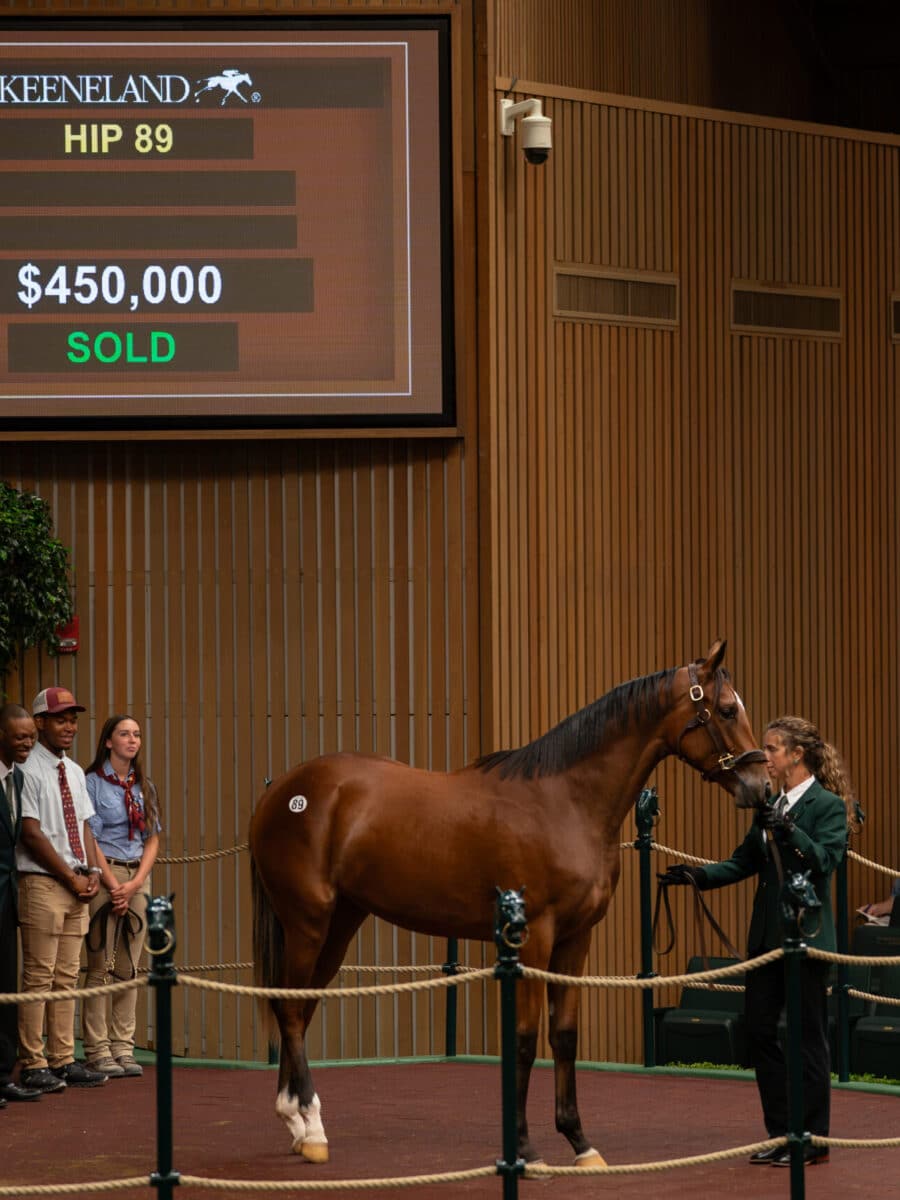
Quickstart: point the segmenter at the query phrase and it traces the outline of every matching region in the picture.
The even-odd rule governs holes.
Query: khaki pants
[[[113,995],[88,998],[82,1001],[82,1024],[85,1058],[90,1063],[109,1057],[115,1058],[133,1053],[135,1038],[137,987]],[[120,979],[127,978],[130,964],[138,965],[146,934],[146,909],[151,887],[148,879],[132,898],[128,909],[140,919],[140,931],[126,943],[124,932],[115,945],[116,919],[111,913],[106,923],[106,944],[92,949],[98,940],[93,930],[88,940],[86,988],[117,981],[107,977],[108,964],[115,955],[115,974]],[[90,904],[90,919],[109,901],[109,891],[102,885]],[[137,869],[110,863],[110,869],[119,882],[126,882],[135,876]]]
[[[88,923],[88,906],[55,879],[47,875],[22,873],[19,877],[19,916],[22,945],[22,988],[24,992],[66,990],[77,986],[81,948]],[[19,1004],[18,1029],[22,1070],[60,1067],[74,1061],[74,1022],[75,1000],[61,1002],[40,1002]],[[45,1011],[47,1028],[46,1057],[44,1051],[42,1033]]]

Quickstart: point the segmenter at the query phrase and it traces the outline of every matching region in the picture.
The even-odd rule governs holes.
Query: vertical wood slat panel
[[[477,640],[477,614],[465,521],[465,455],[459,443],[345,443],[339,450],[309,442],[284,451],[261,445],[157,451],[150,445],[132,447],[118,466],[103,446],[87,451],[66,447],[42,457],[40,472],[27,445],[4,456],[9,479],[52,498],[57,534],[71,546],[83,635],[79,654],[54,661],[27,654],[22,674],[9,681],[26,701],[50,681],[68,682],[89,709],[82,722],[77,757],[86,762],[107,709],[128,708],[145,728],[146,759],[163,801],[163,855],[176,858],[245,842],[250,809],[266,778],[339,744],[408,756],[413,746],[424,766],[460,767],[464,748],[477,747],[477,733],[467,730],[467,680],[459,649]],[[156,867],[154,891],[174,890],[179,900],[179,954],[181,963],[242,962],[250,959],[247,856],[235,855],[208,863]],[[312,1057],[442,1052],[442,1001],[406,998],[377,1003],[335,1002],[310,1033]],[[175,1046],[180,1055],[266,1057],[266,1039],[255,1028],[252,1004],[186,989],[177,1006]],[[368,921],[348,960],[381,964],[444,961],[444,945]],[[138,1041],[154,1041],[142,1000]],[[247,974],[232,972],[210,976],[241,982]],[[124,657],[110,664],[107,643]]]
[[[501,323],[496,356],[506,370],[495,378],[496,555],[509,580],[496,594],[497,724],[505,744],[522,744],[586,701],[574,657],[586,663],[587,700],[622,680],[702,652],[717,633],[731,636],[730,663],[760,734],[765,721],[784,711],[806,712],[845,753],[870,813],[870,855],[888,863],[900,860],[896,814],[884,812],[897,757],[892,736],[871,719],[896,689],[896,470],[897,437],[889,297],[898,287],[896,147],[885,143],[713,116],[650,112],[542,87],[561,163],[528,173],[504,138],[495,151],[498,311],[512,311],[524,274],[546,253],[545,236],[558,262],[679,274],[679,326],[666,331],[548,319],[539,287],[528,290],[537,314],[530,323]],[[730,285],[736,279],[837,289],[842,295],[843,333],[840,341],[731,333]],[[709,858],[729,854],[747,824],[722,795],[702,794],[696,777],[668,764],[657,776],[667,824],[659,839]],[[619,891],[593,942],[588,969],[593,973],[629,973],[635,969],[636,874],[627,857]],[[639,1059],[639,1023],[628,1000],[602,993],[584,998],[584,1057]],[[528,589],[532,624],[548,636],[529,664],[503,663],[506,599]],[[531,471],[525,485],[508,455],[524,421],[550,469]],[[744,887],[724,890],[714,901],[737,939],[747,923],[751,890]],[[534,518],[552,531],[545,542],[522,538],[509,516],[524,485]],[[546,395],[530,339],[543,335],[552,351]],[[854,902],[863,902],[880,882],[851,871]],[[596,643],[591,655],[578,611],[584,589],[584,612],[593,615]],[[876,643],[887,650],[880,670],[860,672]],[[527,710],[506,696],[517,680],[533,697]],[[676,950],[682,964],[690,948],[682,938]],[[871,845],[872,819],[879,829],[877,853]],[[546,200],[546,230],[536,219]],[[588,533],[579,513],[592,513]]]

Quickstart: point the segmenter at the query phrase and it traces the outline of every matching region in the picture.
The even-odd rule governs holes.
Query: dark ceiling
[[[787,26],[797,49],[807,63],[813,83],[814,119],[823,123],[900,134],[900,0],[788,0],[783,11]]]

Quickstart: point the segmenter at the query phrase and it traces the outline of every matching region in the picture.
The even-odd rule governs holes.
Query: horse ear
[[[719,638],[712,644],[702,665],[702,669],[705,674],[709,676],[713,675],[720,667],[724,658],[727,644],[727,639]]]

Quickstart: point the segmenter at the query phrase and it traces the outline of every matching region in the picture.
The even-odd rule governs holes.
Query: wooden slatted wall
[[[496,74],[540,81],[547,85],[572,87],[709,107],[716,107],[809,120],[815,89],[810,77],[810,56],[799,49],[808,32],[783,0],[759,0],[749,5],[723,3],[719,0],[489,0],[488,5],[496,27]]]
[[[898,139],[865,137],[812,127],[766,126],[761,121],[518,82],[512,98],[541,94],[554,124],[554,151],[546,167],[527,166],[515,141],[496,136],[493,149],[497,345],[492,380],[492,525],[495,531],[493,715],[501,743],[520,744],[619,682],[702,653],[717,634],[729,635],[729,662],[757,728],[782,711],[807,713],[845,753],[870,820],[856,848],[885,864],[900,864],[900,820],[891,798],[900,757],[893,728],[898,674],[896,352],[891,340],[890,297],[898,286]],[[673,329],[596,319],[553,318],[554,268],[582,265],[677,279],[681,315]],[[706,858],[729,854],[747,826],[724,794],[669,763],[656,777],[664,813],[657,840]],[[731,332],[731,287],[735,280],[837,293],[842,300],[840,336]],[[589,993],[584,998],[583,1058],[634,1061],[642,1057],[637,993]],[[636,861],[626,852],[621,886],[590,954],[589,973],[633,973],[639,967]],[[737,939],[746,928],[750,888],[743,885],[717,893],[716,908]],[[855,868],[850,899],[856,904],[888,892],[889,880]],[[683,938],[662,974],[682,967],[690,947]],[[511,81],[499,78],[498,98]]]
[[[132,712],[145,729],[147,759],[164,801],[166,856],[192,856],[245,843],[250,812],[267,779],[322,751],[356,747],[443,770],[475,754],[478,722],[475,579],[466,574],[466,488],[463,451],[458,441],[325,441],[319,442],[4,446],[4,477],[49,499],[59,537],[73,549],[75,592],[82,625],[79,653],[52,661],[29,653],[21,679],[10,680],[10,693],[29,702],[39,688],[58,681],[70,686],[89,711],[81,719],[76,758],[86,763],[107,713]],[[154,871],[154,891],[176,891],[180,963],[236,963],[251,960],[247,855],[241,854]],[[332,1003],[310,1038],[313,1058],[439,1053],[443,1047],[443,992],[422,998]],[[264,1057],[267,1050],[248,1003],[181,988],[175,1042],[180,1053],[213,1057]],[[351,964],[444,962],[445,944],[369,920],[346,956]],[[474,1043],[464,1031],[459,1046],[481,1051],[480,993],[468,999]],[[210,977],[250,983],[249,971],[227,971]]]

